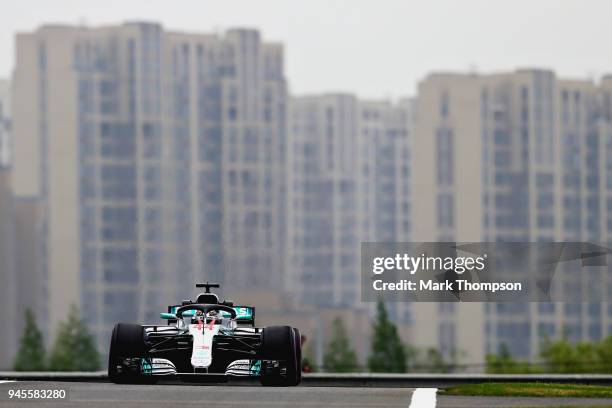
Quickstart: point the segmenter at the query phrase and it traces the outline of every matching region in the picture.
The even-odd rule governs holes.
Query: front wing
[[[210,368],[197,368],[192,365],[192,350],[194,346],[193,337],[190,333],[181,333],[175,326],[144,326],[148,349],[144,357],[124,359],[122,369],[137,374],[148,376],[177,376],[203,375],[247,377],[259,377],[262,373],[262,367],[266,367],[266,372],[278,365],[273,362],[262,360],[258,354],[260,343],[260,328],[241,328],[214,336],[212,358],[213,362]]]

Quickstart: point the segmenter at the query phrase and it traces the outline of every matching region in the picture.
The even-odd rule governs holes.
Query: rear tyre
[[[144,331],[142,326],[134,324],[119,323],[114,326],[112,334],[109,353],[108,372],[108,376],[111,382],[116,383],[134,383],[153,382],[152,378],[142,376],[138,373],[129,371],[126,366],[122,366],[122,360],[129,358],[134,358],[143,357],[145,353]]]
[[[261,353],[264,360],[262,364],[262,370],[260,380],[263,386],[295,386],[299,384],[301,380],[301,344],[299,336],[299,330],[286,326],[271,326],[263,329],[262,334],[262,348]]]

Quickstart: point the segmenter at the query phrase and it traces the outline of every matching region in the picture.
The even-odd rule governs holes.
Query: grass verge
[[[612,387],[591,385],[573,384],[543,383],[533,382],[531,383],[495,383],[467,384],[451,387],[444,390],[441,394],[446,395],[487,396],[510,396],[533,397],[546,397],[550,398],[555,397],[592,398],[612,398]]]

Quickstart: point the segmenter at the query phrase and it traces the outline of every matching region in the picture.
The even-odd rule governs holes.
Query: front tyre
[[[124,364],[125,359],[144,357],[145,352],[144,331],[142,326],[134,324],[119,323],[114,326],[112,334],[109,353],[108,372],[108,376],[111,382],[116,383],[133,383],[142,382],[143,378],[139,372]]]
[[[299,330],[286,326],[271,326],[263,329],[262,334],[262,346],[261,353],[264,360],[262,364],[262,368],[260,380],[262,385],[267,386],[295,386],[299,384],[301,380],[301,343]]]
[[[294,340],[296,349],[297,369],[297,384],[301,383],[302,377],[302,357],[301,338],[301,334],[298,328],[293,328],[294,336]]]

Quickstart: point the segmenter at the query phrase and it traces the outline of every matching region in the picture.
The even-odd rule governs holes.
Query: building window
[[[454,181],[453,173],[454,163],[454,148],[453,133],[451,129],[441,128],[436,133],[437,159],[436,167],[437,165],[437,177],[439,185],[452,185]]]
[[[454,197],[449,193],[443,193],[439,194],[437,202],[438,224],[440,228],[454,228]]]
[[[440,103],[440,114],[441,118],[447,119],[449,116],[450,107],[449,104],[449,95],[446,91],[442,93]]]

